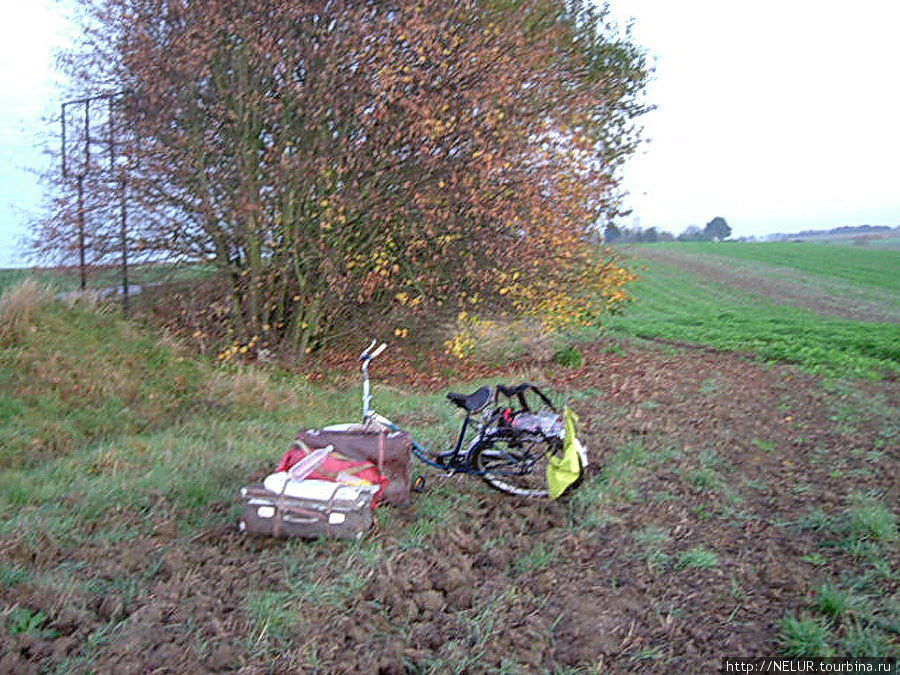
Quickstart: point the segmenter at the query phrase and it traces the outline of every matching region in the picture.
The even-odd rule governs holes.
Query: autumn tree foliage
[[[587,322],[627,299],[623,288],[631,275],[606,251],[589,242],[594,224],[616,213],[618,168],[640,139],[633,120],[645,110],[640,98],[648,74],[642,53],[587,3],[544,0],[425,0],[399,3],[278,0],[93,0],[85,4],[85,42],[67,58],[78,87],[126,91],[115,123],[122,125],[120,154],[127,157],[133,242],[156,259],[181,257],[212,262],[223,274],[232,326],[238,338],[307,351],[326,339],[332,326],[361,302],[424,311],[438,303],[474,305],[491,296],[497,308],[538,316],[548,328]]]

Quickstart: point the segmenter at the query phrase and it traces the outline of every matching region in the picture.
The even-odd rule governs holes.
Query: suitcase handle
[[[289,512],[282,515],[282,522],[290,522],[304,524],[312,524],[317,523],[319,519],[315,517],[308,517],[304,518],[298,517]]]
[[[273,525],[273,536],[280,536],[282,522],[288,519],[290,514],[303,513],[312,513],[307,510],[287,507],[285,503],[285,492],[289,481],[286,480],[276,500],[277,504],[275,518]],[[338,491],[342,485],[336,483],[328,502],[326,509],[326,513],[330,513],[332,508]],[[304,519],[293,517],[291,520],[296,523],[305,523],[309,524],[317,522],[318,518],[316,513],[313,517]],[[326,522],[326,530],[331,534],[332,524],[329,518]]]

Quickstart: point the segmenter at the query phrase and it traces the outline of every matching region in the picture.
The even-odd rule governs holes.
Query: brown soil
[[[821,289],[816,282],[796,269],[766,265],[764,270],[734,259],[700,255],[668,248],[643,248],[631,250],[635,255],[691,271],[719,283],[765,297],[776,302],[804,308],[820,314],[860,321],[900,323],[900,314],[895,310],[866,298],[854,297],[853,289],[842,286],[840,294],[828,293]]]
[[[219,524],[188,538],[179,536],[178,521],[193,514],[158,515],[153,533],[114,544],[72,544],[31,533],[8,533],[0,539],[1,560],[40,572],[29,582],[2,587],[0,602],[9,617],[16,606],[46,615],[41,633],[11,631],[9,621],[0,622],[0,672],[79,671],[139,673],[239,671],[243,673],[302,672],[555,672],[571,668],[605,668],[612,672],[713,672],[724,656],[761,656],[777,654],[778,623],[786,613],[807,609],[813,589],[863,565],[841,547],[822,548],[827,533],[795,526],[815,509],[837,517],[846,509],[850,492],[870,490],[891,506],[897,503],[897,428],[883,409],[897,409],[900,395],[896,382],[867,383],[827,393],[819,380],[786,368],[772,369],[732,355],[633,346],[611,352],[599,343],[588,349],[584,368],[547,373],[556,391],[572,389],[593,463],[581,491],[558,503],[522,501],[493,492],[468,477],[445,478],[426,470],[435,502],[453,506],[446,514],[425,513],[422,496],[408,508],[379,508],[377,530],[360,547],[339,542],[302,543],[240,536],[235,530],[235,503],[218,504]],[[295,604],[280,607],[299,623],[280,635],[273,624],[259,625],[248,608],[248,597],[292,589]],[[697,547],[716,552],[719,564],[709,570],[678,565],[681,554]],[[651,526],[661,535],[655,550],[635,537]],[[899,593],[896,580],[881,588],[888,597]],[[623,467],[620,453],[632,449],[635,461]],[[422,522],[435,523],[435,530],[414,536]],[[804,561],[817,554],[826,556],[822,565]],[[894,566],[899,562],[896,548],[887,552]],[[167,513],[162,496],[156,513]]]

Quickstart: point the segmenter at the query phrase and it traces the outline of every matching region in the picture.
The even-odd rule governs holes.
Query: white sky
[[[896,0],[857,0],[853,4],[814,0],[610,0],[614,17],[635,19],[634,35],[656,58],[656,76],[647,96],[659,109],[643,118],[650,142],[624,169],[630,204],[643,227],[656,226],[677,234],[690,224],[703,225],[717,215],[726,218],[737,236],[865,224],[900,225],[900,40],[900,2]]]
[[[647,98],[659,108],[643,119],[650,142],[624,169],[630,204],[643,227],[655,226],[677,234],[690,224],[702,225],[717,215],[727,219],[736,236],[864,224],[900,225],[900,40],[900,0],[857,0],[853,4],[814,0],[610,0],[615,17],[635,19],[635,38],[655,57],[656,73]],[[59,110],[60,99],[53,87],[53,48],[61,44],[66,26],[61,6],[53,0],[0,0],[6,18],[0,25],[0,267],[23,263],[16,243],[27,233],[27,221],[39,211],[41,191],[28,169],[41,165],[37,134],[43,127],[42,116]]]
[[[27,235],[28,224],[39,212],[42,192],[33,171],[40,169],[45,161],[39,135],[45,127],[43,117],[59,110],[60,99],[55,86],[54,47],[62,45],[68,25],[62,10],[54,0],[0,0],[0,12],[4,18],[0,25],[0,267],[25,265],[19,242]]]

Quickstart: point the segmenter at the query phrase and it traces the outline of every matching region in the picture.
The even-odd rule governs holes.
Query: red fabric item
[[[408,432],[396,431],[378,432],[306,429],[298,433],[296,445],[310,449],[325,448],[330,446],[342,456],[373,464],[389,482],[381,496],[384,503],[394,505],[404,505],[409,503],[410,497],[412,466],[412,439]]]
[[[335,452],[331,452],[321,464],[307,476],[307,478],[337,482],[337,477],[340,472],[345,472],[356,478],[367,481],[372,484],[380,486],[379,491],[374,495],[373,508],[380,502],[383,493],[389,482],[371,462],[348,459]],[[283,457],[276,471],[288,471],[296,464],[307,456],[307,451],[299,447],[292,447]]]

